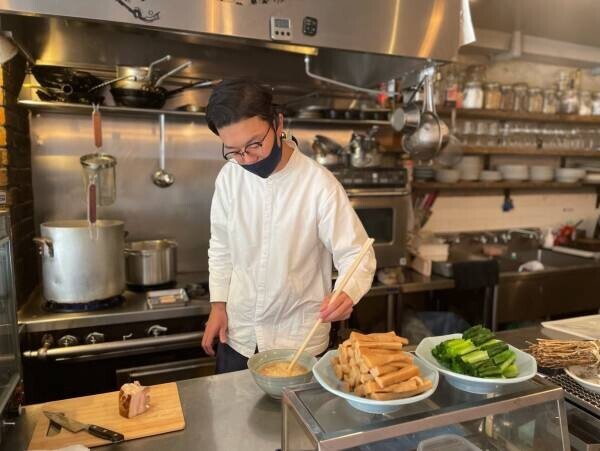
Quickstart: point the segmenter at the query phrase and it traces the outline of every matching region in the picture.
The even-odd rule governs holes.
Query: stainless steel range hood
[[[478,39],[474,44],[465,47],[460,51],[467,55],[484,55],[499,60],[522,60],[535,62],[592,67],[600,67],[600,8],[597,0],[471,0],[472,16]]]
[[[457,56],[464,30],[470,26],[467,0],[176,0],[118,0],[101,2],[69,0],[39,2],[35,0],[0,0],[0,29],[11,32],[33,56],[37,64],[54,64],[113,71],[116,64],[143,65],[169,52],[177,59],[191,58],[195,63],[191,69],[183,73],[184,77],[199,78],[246,75],[259,77],[269,83],[300,85],[312,83],[304,73],[303,58],[305,54],[313,55],[313,68],[316,73],[349,83],[372,87],[380,82],[423,67],[429,61],[451,61]]]

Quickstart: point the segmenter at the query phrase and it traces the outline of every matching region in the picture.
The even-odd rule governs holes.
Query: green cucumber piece
[[[507,368],[502,372],[502,375],[507,378],[513,378],[519,375],[519,370],[516,364],[514,363]]]

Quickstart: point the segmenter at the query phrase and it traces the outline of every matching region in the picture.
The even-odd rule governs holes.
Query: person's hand
[[[346,293],[342,291],[332,303],[328,303],[332,295],[325,296],[320,309],[320,317],[323,322],[327,322],[340,321],[348,319],[352,313],[354,304],[351,298]]]
[[[215,339],[218,338],[221,343],[226,343],[227,337],[228,320],[226,310],[226,304],[223,302],[215,302],[211,304],[211,309],[202,340],[202,346],[207,355],[211,356],[215,356],[215,352],[213,346]]]

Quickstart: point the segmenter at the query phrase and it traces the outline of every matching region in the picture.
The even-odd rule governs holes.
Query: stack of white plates
[[[530,177],[531,181],[540,182],[545,182],[553,180],[554,176],[554,169],[552,166],[544,165],[534,165],[529,168],[530,172]]]
[[[576,183],[585,177],[586,171],[581,169],[569,168],[556,168],[555,173],[556,177],[556,181],[562,183]]]
[[[481,172],[480,176],[480,180],[486,182],[493,182],[502,180],[502,175],[499,171],[489,170],[485,170]]]
[[[460,179],[466,181],[474,181],[479,179],[481,171],[483,166],[483,162],[482,157],[478,156],[465,156],[458,165],[455,166],[455,169],[458,169],[460,173]]]
[[[437,182],[444,183],[455,183],[459,180],[460,174],[459,170],[453,169],[444,169],[440,168],[436,170],[435,178]]]
[[[506,164],[504,165],[499,165],[498,168],[504,180],[513,181],[524,181],[529,179],[528,167],[526,165],[512,164]]]

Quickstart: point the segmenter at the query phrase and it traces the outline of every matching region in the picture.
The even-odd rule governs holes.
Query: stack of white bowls
[[[499,165],[498,169],[502,175],[503,179],[509,181],[524,181],[529,179],[528,165],[510,164],[505,164],[503,165]]]
[[[554,176],[554,169],[552,166],[544,165],[534,165],[529,168],[530,174],[530,180],[536,182],[547,182],[553,180]]]
[[[584,178],[586,174],[586,171],[582,169],[570,168],[556,168],[555,173],[556,181],[562,183],[576,183]]]
[[[459,170],[455,169],[451,169],[437,168],[435,177],[437,182],[444,183],[455,183],[459,180],[460,176]]]
[[[502,179],[502,175],[499,171],[491,170],[483,170],[480,175],[480,180],[484,182],[492,182],[501,181]]]
[[[459,171],[460,175],[460,180],[469,181],[474,181],[479,180],[480,174],[482,170],[483,165],[483,161],[481,156],[464,156],[459,164],[454,167]]]

